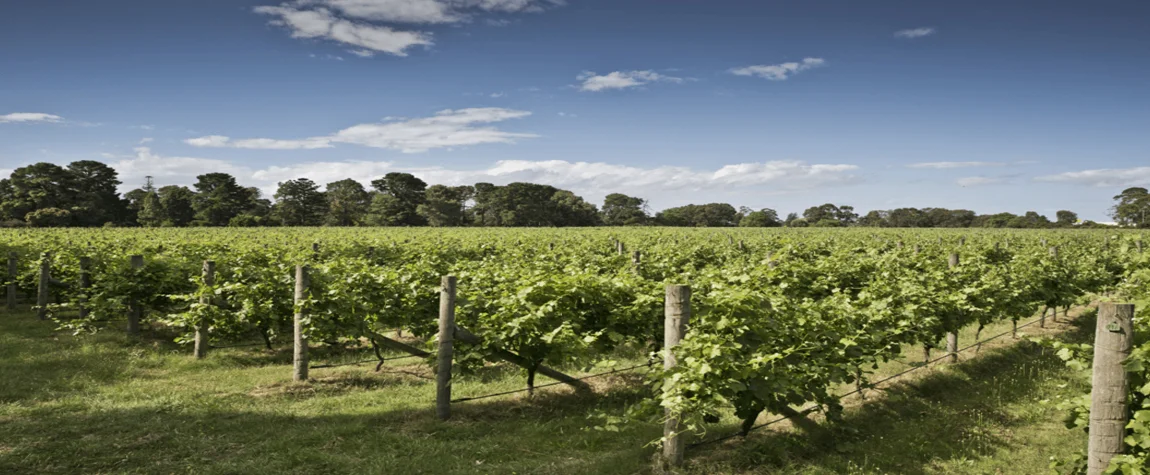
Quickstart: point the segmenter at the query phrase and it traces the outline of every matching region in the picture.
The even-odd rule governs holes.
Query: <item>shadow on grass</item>
[[[937,472],[934,462],[950,460],[971,460],[1020,447],[1010,436],[1012,429],[1048,417],[1038,403],[1043,383],[1071,371],[1051,352],[1027,340],[992,350],[983,349],[978,356],[912,381],[892,383],[872,393],[867,401],[849,403],[842,423],[824,424],[828,430],[813,434],[765,429],[744,439],[736,438],[720,443],[692,448],[688,451],[692,472],[721,473],[752,471],[758,473],[894,473],[914,475]],[[1071,321],[1057,338],[1072,342],[1086,342],[1092,338],[1094,325],[1093,316]],[[1008,405],[1034,401],[1033,411],[1009,413]],[[718,432],[724,434],[737,431],[734,427],[723,427]]]
[[[533,399],[475,401],[453,406],[453,418],[446,422],[436,420],[432,403],[411,409],[369,407],[359,401],[334,415],[310,409],[309,401],[277,400],[235,404],[202,407],[190,402],[151,407],[79,408],[74,406],[33,408],[16,417],[4,417],[5,431],[0,437],[0,473],[89,473],[93,472],[194,473],[631,473],[644,468],[650,450],[642,444],[658,437],[658,427],[632,427],[618,433],[589,430],[587,415],[595,408],[621,408],[642,397],[636,388],[623,388],[592,396],[561,392],[539,394]],[[386,389],[370,392],[373,398],[387,400]],[[325,383],[310,383],[312,389]]]

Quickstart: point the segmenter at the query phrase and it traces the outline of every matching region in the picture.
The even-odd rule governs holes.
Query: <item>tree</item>
[[[426,224],[425,220],[417,213],[417,207],[425,202],[427,184],[413,175],[406,173],[392,172],[379,179],[372,181],[372,186],[379,192],[373,197],[369,210],[369,220],[373,225],[388,226],[418,226]]]
[[[757,211],[746,210],[749,212],[741,212],[742,216],[738,224],[739,227],[777,227],[782,225],[777,213],[774,209],[764,208]]]
[[[587,202],[581,197],[568,190],[557,190],[551,195],[550,201],[555,211],[554,216],[551,221],[552,226],[595,226],[601,223],[598,209],[592,204]]]
[[[68,210],[56,208],[43,208],[28,213],[25,218],[28,224],[33,227],[66,227],[71,225],[72,215]]]
[[[888,227],[888,219],[890,212],[878,210],[873,210],[869,212],[859,220],[859,225],[866,227]]]
[[[738,212],[732,205],[723,203],[712,203],[704,205],[688,205],[680,207],[666,209],[656,215],[656,222],[661,225],[668,226],[715,227],[728,227],[737,226],[740,220],[740,216]]]
[[[1145,227],[1150,226],[1150,222],[1147,221],[1147,215],[1150,214],[1150,193],[1146,188],[1136,187],[1132,187],[1124,190],[1113,198],[1117,202],[1111,209],[1111,215],[1119,225],[1126,226],[1130,226]]]
[[[823,205],[809,208],[803,212],[803,216],[809,223],[818,223],[824,221],[836,221],[842,225],[852,225],[857,221],[858,217],[852,206],[844,206],[840,207],[833,204],[828,203]]]
[[[933,221],[931,213],[935,210],[924,211],[914,208],[899,208],[890,211],[886,223],[890,227],[906,228],[921,227],[933,227]]]
[[[68,182],[71,187],[73,224],[83,226],[99,226],[109,222],[122,222],[130,219],[127,203],[120,196],[116,188],[121,184],[116,170],[100,162],[88,160],[72,162],[66,170],[70,176]]]
[[[13,170],[7,182],[4,201],[0,203],[0,212],[8,219],[26,219],[28,214],[39,209],[54,208],[64,210],[70,210],[76,202],[71,172],[59,166],[51,163],[42,162]]]
[[[356,226],[364,223],[366,214],[371,201],[371,197],[362,184],[350,178],[326,184],[326,194],[328,209],[325,224],[332,226]]]
[[[443,185],[434,185],[426,189],[426,202],[417,207],[417,213],[425,219],[430,226],[440,227],[453,226],[465,226],[468,222],[466,210],[466,202],[471,199],[474,194],[474,188],[470,186],[461,186],[451,187]]]
[[[328,209],[328,202],[323,192],[319,191],[319,185],[306,177],[279,183],[277,191],[274,196],[276,201],[272,212],[283,226],[317,226],[322,224],[325,213]]]
[[[170,185],[159,188],[158,193],[159,198],[163,211],[163,217],[162,226],[173,227],[179,227],[186,226],[192,223],[195,218],[195,211],[192,206],[196,195],[192,190],[182,186]]]
[[[1028,211],[1024,216],[1017,216],[1010,220],[1006,227],[1015,228],[1045,228],[1050,226],[1050,221],[1044,216],[1032,211]]]
[[[784,226],[789,227],[794,227],[793,224],[803,219],[796,212],[789,213],[784,221]],[[805,221],[803,225],[805,226]]]
[[[1075,225],[1078,221],[1078,215],[1072,211],[1066,210],[1060,210],[1056,212],[1056,224],[1061,227],[1070,227]]]
[[[193,204],[195,212],[195,223],[204,226],[227,226],[233,217],[251,209],[254,200],[251,190],[239,186],[233,176],[225,173],[208,173],[197,177],[197,182],[193,185],[197,192]]]
[[[153,190],[144,194],[140,208],[137,214],[137,221],[141,226],[150,227],[157,227],[162,225],[164,221],[165,215],[161,200],[156,192]]]
[[[609,226],[618,226],[641,225],[645,224],[649,218],[646,209],[646,203],[643,199],[629,196],[619,193],[614,193],[606,196],[603,206],[600,212],[603,224]]]

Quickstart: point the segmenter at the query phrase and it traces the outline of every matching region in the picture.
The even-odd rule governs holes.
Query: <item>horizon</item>
[[[0,19],[0,42],[13,46],[0,52],[5,69],[0,89],[0,176],[29,163],[98,160],[118,169],[125,193],[155,176],[156,185],[191,185],[199,173],[224,172],[271,197],[278,182],[307,177],[322,185],[349,177],[365,184],[390,172],[409,172],[432,184],[533,182],[568,189],[597,205],[613,192],[647,199],[652,210],[715,202],[788,213],[827,203],[852,206],[861,213],[907,207],[967,209],[981,214],[1074,211],[1084,220],[1113,223],[1108,211],[1123,188],[1150,184],[1145,131],[1150,129],[1150,95],[1146,94],[1150,34],[1139,21],[1150,15],[1150,5],[1128,1],[1100,6],[1074,2],[974,2],[945,7],[898,0],[863,4],[842,0],[779,5],[730,1],[699,3],[586,0],[355,0],[148,2],[135,0],[104,2],[53,1],[5,6]]]

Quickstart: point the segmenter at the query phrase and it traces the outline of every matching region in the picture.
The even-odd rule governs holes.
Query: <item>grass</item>
[[[624,425],[619,432],[590,430],[596,411],[616,412],[644,396],[639,374],[623,373],[593,380],[595,395],[579,395],[562,386],[539,390],[534,400],[519,394],[455,404],[450,422],[436,421],[433,410],[434,386],[429,368],[420,359],[392,361],[377,374],[370,365],[313,370],[311,383],[290,383],[290,353],[252,348],[216,349],[206,360],[196,361],[162,334],[131,341],[116,331],[75,337],[56,331],[27,311],[0,314],[0,473],[603,473],[647,473],[653,449],[645,444],[662,434],[658,424]],[[1057,411],[1039,402],[1084,391],[1083,383],[1047,351],[1006,337],[983,347],[976,358],[971,350],[958,365],[926,369],[867,393],[867,399],[849,398],[845,421],[812,434],[796,431],[786,422],[737,439],[689,450],[686,472],[812,474],[867,473],[933,474],[938,473],[1043,473],[1050,455],[1064,455],[1085,445],[1085,435],[1063,429]],[[457,379],[454,391],[457,398],[523,387],[523,373],[495,365],[475,376]],[[1086,341],[1093,326],[1081,319],[1026,331],[1054,333],[1073,341]],[[319,355],[312,361],[354,361],[363,355]],[[737,422],[729,418],[716,425],[712,434],[733,432]],[[907,368],[894,361],[881,367],[875,378]],[[1009,328],[1008,322],[983,331],[984,338]],[[921,350],[907,348],[907,361],[921,360]],[[973,331],[962,335],[961,342],[973,342]]]

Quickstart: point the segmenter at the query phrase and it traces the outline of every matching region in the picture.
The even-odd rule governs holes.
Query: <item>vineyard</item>
[[[470,404],[524,401],[541,408],[559,393],[604,403],[580,408],[584,429],[636,447],[619,466],[649,465],[655,453],[657,469],[700,466],[714,447],[784,420],[800,428],[814,416],[831,427],[844,419],[844,396],[871,393],[894,376],[965,360],[986,342],[1015,341],[1028,331],[1068,322],[1072,314],[1091,314],[1097,301],[1131,301],[1141,316],[1150,305],[1150,258],[1138,233],[1125,231],[757,230],[608,229],[568,230],[292,229],[0,230],[0,255],[8,256],[7,318],[56,329],[58,337],[116,340],[139,349],[149,340],[186,364],[290,350],[290,361],[270,357],[261,363],[263,384],[297,394],[323,390],[329,367],[348,375],[401,369],[424,377],[364,391],[355,414],[371,413],[371,400],[435,386],[437,395],[412,404],[396,424],[449,424],[483,431],[489,416],[452,412]],[[1133,393],[1125,454],[1113,459],[1117,473],[1142,473],[1150,448],[1150,327],[1135,317],[1133,358],[1127,363]],[[1026,340],[1066,361],[1070,370],[1089,372],[1090,344],[1058,340],[1054,335]],[[45,472],[70,466],[46,464],[0,440],[0,472],[36,464]],[[1087,394],[1059,406],[1084,428],[1090,401]],[[1055,467],[1068,473],[1085,468],[1085,457],[1070,456],[1083,447],[1066,447]],[[451,465],[423,468],[429,472],[465,472],[486,467]],[[0,405],[23,404],[18,393],[0,393]],[[195,461],[163,471],[195,471]],[[5,373],[35,370],[5,363]],[[575,464],[546,471],[586,471]],[[114,466],[71,466],[113,472]]]

